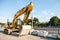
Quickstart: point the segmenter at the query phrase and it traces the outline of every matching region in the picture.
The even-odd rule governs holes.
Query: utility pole
[[[33,18],[34,20],[33,16],[31,17],[32,21],[32,30],[33,28]]]

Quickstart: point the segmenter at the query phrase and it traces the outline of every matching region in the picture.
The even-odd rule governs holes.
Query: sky
[[[33,9],[30,15],[29,14],[29,18],[31,18],[31,16],[38,18],[40,22],[48,22],[49,21],[51,17],[56,16],[60,18],[60,0],[0,0],[0,22],[6,23],[8,18],[11,23],[13,19],[15,14],[16,14],[16,12],[26,6],[31,2],[33,2]],[[23,17],[25,15],[20,16],[19,18],[23,19]]]

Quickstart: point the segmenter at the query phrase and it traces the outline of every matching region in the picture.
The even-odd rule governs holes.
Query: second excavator
[[[20,17],[23,13],[24,15],[24,19],[23,17],[22,25],[26,25],[27,20],[31,11],[32,11],[33,5],[33,3],[31,1],[29,5],[28,3],[28,6],[25,7],[18,11],[17,12],[14,17],[11,25],[6,24],[5,27],[4,32],[8,34],[11,34],[12,32],[21,31],[20,29],[21,29],[25,26],[21,26],[19,27],[21,28],[17,28],[17,23],[16,25],[19,15]],[[25,28],[26,28],[27,27],[25,27]],[[31,27],[30,26],[30,28],[31,28]]]

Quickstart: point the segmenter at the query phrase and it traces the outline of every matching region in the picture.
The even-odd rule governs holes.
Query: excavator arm
[[[32,10],[33,5],[31,1],[30,4],[17,12],[14,17],[13,21],[12,22],[12,27],[16,27],[16,23],[19,16],[23,14],[24,14],[23,23],[23,25],[25,25],[30,13]]]
[[[16,24],[18,17],[24,13],[26,9],[27,8],[24,8],[20,10],[16,13],[12,22],[12,26],[13,28]]]

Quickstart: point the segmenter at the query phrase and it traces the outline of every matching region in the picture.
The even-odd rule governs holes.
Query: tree
[[[39,22],[38,18],[34,17],[33,20],[33,26],[38,26]],[[32,19],[28,19],[27,22],[28,25],[32,25]]]
[[[59,18],[58,26],[60,29],[60,20]]]
[[[38,25],[41,27],[48,27],[49,26],[48,22],[43,22]]]
[[[60,24],[60,18],[59,20],[59,26]]]
[[[1,26],[4,26],[6,24],[4,23],[0,23]]]
[[[52,26],[57,26],[59,22],[59,18],[56,16],[54,16],[50,19],[49,24]]]
[[[32,19],[28,19],[27,22],[28,25],[31,25],[32,23]]]
[[[38,18],[34,17],[33,22],[34,26],[36,26],[37,24],[37,27],[39,22]]]

